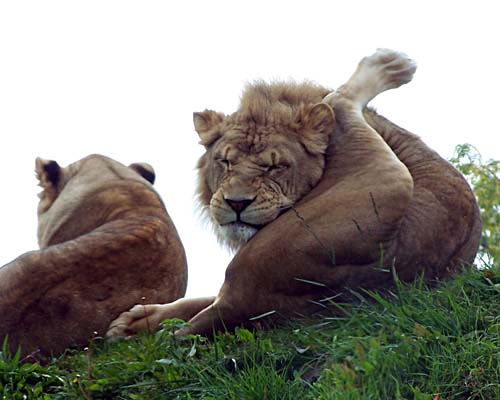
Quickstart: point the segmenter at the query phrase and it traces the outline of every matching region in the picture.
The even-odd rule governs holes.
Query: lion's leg
[[[376,96],[384,91],[396,88],[411,81],[417,65],[405,55],[391,50],[379,49],[376,53],[361,60],[355,72],[349,80],[336,91],[325,97],[323,101],[333,107],[339,127],[337,131],[349,136],[346,140],[339,139],[344,149],[335,156],[346,156],[342,161],[344,165],[358,164],[357,171],[370,172],[370,156],[378,166],[382,162],[392,161],[392,167],[400,170],[404,169],[403,165],[398,165],[398,161],[391,149],[373,128],[368,124],[363,115],[363,111],[367,104]],[[358,160],[363,160],[364,164],[359,164]]]
[[[141,331],[156,332],[160,327],[160,323],[167,319],[176,318],[188,321],[194,316],[214,302],[215,297],[203,297],[205,298],[185,299],[180,299],[172,303],[164,304],[136,305],[128,311],[123,313],[111,323],[105,337],[120,337],[133,335]]]
[[[399,237],[399,248],[414,249],[416,240],[420,248],[427,249],[414,264],[418,264],[421,271],[425,271],[425,276],[430,279],[441,279],[456,275],[464,266],[473,263],[477,251],[482,229],[480,215],[474,195],[465,179],[451,164],[430,148],[416,135],[400,127],[371,110],[365,110],[364,115],[369,124],[380,134],[411,173],[414,183],[413,197],[401,225]],[[396,268],[399,277],[404,280],[411,279],[412,270],[405,268]]]
[[[348,81],[348,82],[340,87],[336,91],[325,97],[324,102],[334,106],[339,99],[350,99],[358,112],[361,112],[370,101],[379,94],[385,91],[396,88],[411,81],[416,68],[416,63],[402,53],[387,49],[378,49],[376,53],[361,60],[355,72]]]
[[[388,50],[382,50],[361,61],[358,68],[349,82],[334,93],[326,97],[325,101],[335,108],[338,120],[346,132],[352,132],[355,124],[369,125],[371,131],[381,138],[410,172],[414,185],[412,198],[401,222],[398,241],[400,249],[414,247],[416,237],[420,247],[428,249],[426,256],[408,263],[418,265],[428,279],[454,276],[466,264],[472,263],[477,251],[477,245],[481,232],[481,223],[478,210],[474,196],[463,176],[436,152],[428,147],[419,137],[396,125],[373,111],[365,109],[366,104],[378,93],[409,82],[416,67],[414,63],[404,55]],[[401,279],[412,279],[415,273],[411,268],[396,268]],[[363,119],[358,115],[363,109]],[[437,245],[439,250],[432,251]],[[451,238],[448,232],[454,232]]]

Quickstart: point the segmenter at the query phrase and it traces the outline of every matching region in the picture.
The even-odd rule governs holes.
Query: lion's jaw
[[[216,225],[216,233],[220,241],[231,249],[231,250],[236,251],[242,246],[246,243],[257,233],[259,229],[240,222],[235,222],[230,224],[222,225]]]

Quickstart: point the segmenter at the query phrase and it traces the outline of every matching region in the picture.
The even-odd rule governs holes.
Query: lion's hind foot
[[[363,109],[372,99],[382,92],[399,87],[411,81],[415,72],[417,67],[416,62],[412,60],[404,53],[388,49],[378,49],[375,53],[361,60],[355,72],[348,81],[335,92],[327,96],[324,100],[329,104],[334,106],[336,98],[350,99],[359,109]]]

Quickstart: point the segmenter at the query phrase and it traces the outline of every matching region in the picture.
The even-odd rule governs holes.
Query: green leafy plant
[[[483,234],[480,248],[479,255],[487,265],[491,265],[500,266],[500,161],[496,160],[490,160],[484,161],[478,150],[473,146],[469,144],[463,144],[457,146],[454,154],[450,161],[459,171],[463,173],[471,185],[476,196],[481,213],[483,224]]]
[[[38,364],[22,363],[19,349],[12,357],[8,351],[8,336],[3,340],[2,349],[0,353],[0,398],[12,400],[23,399],[51,399],[51,395],[66,382],[62,378],[50,370],[42,367]]]

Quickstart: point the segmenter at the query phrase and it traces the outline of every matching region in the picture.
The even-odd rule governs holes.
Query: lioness
[[[62,169],[55,161],[36,159],[36,172],[42,188],[38,210],[38,239],[41,250],[26,253],[0,269],[0,341],[7,335],[11,351],[21,346],[23,355],[32,355],[36,358],[60,353],[70,346],[84,346],[96,335],[103,335],[112,320],[136,303],[172,302],[185,294],[187,278],[186,261],[183,246],[160,198],[152,186],[155,176],[153,169],[148,164],[133,164],[127,167],[109,158],[98,155],[91,155]]]
[[[112,323],[108,336],[122,336],[146,329],[156,329],[161,320],[176,317],[188,320],[191,325],[177,333],[209,333],[214,329],[244,324],[259,316],[273,320],[299,313],[304,314],[351,288],[384,288],[393,282],[393,271],[401,280],[410,281],[422,275],[429,281],[451,277],[474,259],[478,247],[481,229],[480,215],[474,196],[462,175],[418,138],[365,107],[376,95],[409,82],[416,69],[415,63],[402,54],[389,50],[380,50],[371,56],[364,58],[349,81],[335,92],[310,84],[255,84],[248,87],[242,98],[239,110],[228,116],[211,111],[194,114],[194,125],[207,152],[199,160],[199,199],[215,226],[219,239],[238,251],[227,269],[224,283],[217,297],[197,299],[182,299],[170,304],[136,306]]]

